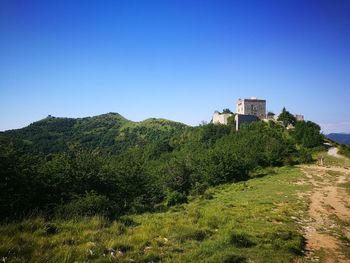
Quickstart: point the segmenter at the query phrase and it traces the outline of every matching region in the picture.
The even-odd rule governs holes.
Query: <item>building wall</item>
[[[296,114],[295,117],[297,121],[304,121],[304,116],[299,114]]]
[[[243,123],[251,123],[259,120],[259,118],[257,116],[253,115],[249,115],[243,114],[245,115],[240,114],[236,114],[235,117],[236,131],[238,131],[240,127]]]
[[[239,99],[237,103],[236,108],[238,114],[247,115],[254,115],[262,119],[266,118],[266,100],[261,100],[257,99],[253,98],[255,99]]]
[[[230,116],[234,115],[229,113],[224,113],[220,114],[219,112],[215,112],[213,115],[213,123],[216,124],[223,124],[227,125],[227,120]]]

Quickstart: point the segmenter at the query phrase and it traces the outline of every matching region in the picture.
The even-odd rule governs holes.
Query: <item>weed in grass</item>
[[[137,226],[138,224],[138,223],[134,221],[131,217],[126,216],[122,216],[124,217],[119,218],[119,222],[120,222],[126,226],[126,227]]]
[[[189,240],[202,241],[206,238],[208,237],[210,232],[208,230],[200,229],[194,229],[188,228],[178,237],[180,241],[185,242],[183,241]]]
[[[256,243],[252,241],[250,236],[248,234],[244,233],[231,233],[230,236],[230,243],[236,247],[239,248],[248,248],[252,247],[256,245]]]

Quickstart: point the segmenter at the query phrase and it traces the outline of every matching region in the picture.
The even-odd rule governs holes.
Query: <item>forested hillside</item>
[[[95,117],[76,119],[49,117],[22,129],[1,133],[0,170],[1,174],[0,191],[0,219],[21,218],[30,214],[40,214],[46,217],[71,218],[98,214],[113,219],[125,214],[149,211],[158,211],[177,204],[187,202],[188,196],[203,194],[208,187],[228,182],[235,182],[248,179],[251,173],[264,167],[288,165],[311,161],[310,149],[321,145],[322,139],[319,126],[310,122],[297,123],[294,130],[288,130],[279,124],[258,122],[243,126],[237,133],[232,126],[216,125],[211,124],[195,127],[188,127],[179,123],[158,119],[149,119],[142,122],[130,122],[115,112]]]
[[[35,153],[41,153],[45,154],[63,152],[67,151],[69,147],[80,146],[89,149],[93,149],[108,153],[114,154],[123,152],[130,147],[138,145],[140,146],[170,138],[187,127],[184,124],[163,119],[150,119],[140,122],[133,122],[126,119],[118,113],[109,113],[93,117],[81,118],[61,118],[49,116],[42,120],[33,123],[27,127],[21,129],[8,131],[0,133],[0,138],[5,145],[9,141],[15,145],[16,149],[26,152]]]

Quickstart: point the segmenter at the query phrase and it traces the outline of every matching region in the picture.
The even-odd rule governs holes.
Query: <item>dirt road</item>
[[[350,263],[350,192],[347,192],[346,187],[350,188],[350,169],[333,166],[326,167],[314,165],[306,165],[301,167],[306,176],[304,183],[312,186],[312,190],[305,197],[309,198],[309,204],[308,217],[302,223],[304,234],[306,241],[306,262],[346,263]],[[337,151],[331,149],[330,155],[337,156]]]
[[[334,147],[332,147],[328,149],[328,154],[334,157],[339,158],[344,158],[343,156],[338,154],[338,148]]]

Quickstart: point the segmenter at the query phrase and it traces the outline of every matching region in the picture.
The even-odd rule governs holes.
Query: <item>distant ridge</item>
[[[341,144],[350,145],[350,134],[344,133],[329,133],[331,134],[327,134],[326,137],[336,142]]]
[[[55,117],[50,115],[23,128],[19,129],[0,132],[0,143],[12,143],[25,152],[31,152],[48,154],[66,151],[69,147],[78,145],[86,148],[95,149],[112,153],[120,153],[131,147],[139,146],[143,146],[149,143],[158,142],[171,137],[187,128],[185,124],[164,119],[156,118],[150,118],[139,122],[135,122],[127,119],[117,113],[110,112],[105,114],[91,117],[75,118]]]

